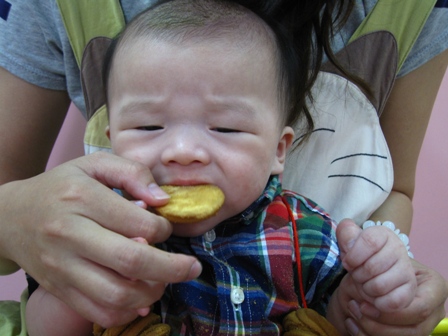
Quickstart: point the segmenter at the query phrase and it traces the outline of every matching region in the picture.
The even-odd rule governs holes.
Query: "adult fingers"
[[[164,202],[168,200],[155,199],[150,191],[155,186],[152,182],[152,176],[148,169],[141,165],[112,155],[104,154],[92,155],[71,161],[54,169],[42,175],[46,177],[43,184],[45,189],[39,188],[39,194],[49,195],[46,207],[46,218],[41,220],[47,225],[63,226],[67,226],[64,222],[67,216],[83,216],[110,230],[130,237],[141,236],[148,239],[151,243],[165,240],[171,234],[172,226],[166,220],[128,202],[122,197],[111,190],[112,187],[119,188],[125,188],[129,185],[135,184],[145,192],[137,193],[136,198],[145,204],[151,205],[158,202]],[[147,183],[152,184],[150,189]],[[42,202],[34,202],[38,204]]]
[[[426,319],[424,323],[414,323],[414,321],[410,320],[405,324],[401,325],[393,324],[385,324],[376,319],[373,319],[363,315],[361,318],[357,319],[353,317],[346,319],[345,325],[348,330],[351,330],[350,335],[363,336],[374,336],[378,335],[397,336],[425,336],[430,334],[441,319],[431,316]]]
[[[76,210],[79,214],[107,229],[125,236],[129,238],[136,237],[143,237],[151,244],[164,241],[172,234],[172,225],[164,218],[148,211],[128,201],[116,193],[100,184],[95,184],[95,182],[90,182],[91,187],[88,191],[80,190],[80,187],[73,187],[67,192],[72,194],[67,197],[68,201],[61,207],[69,207]],[[77,200],[82,196],[86,201],[96,199],[100,196],[101,202],[97,206],[88,206]]]
[[[138,315],[137,311],[132,309],[113,309],[107,306],[103,306],[93,300],[80,291],[74,288],[73,288],[66,291],[64,297],[70,297],[69,303],[70,307],[76,311],[86,319],[90,321],[98,324],[106,328],[121,325],[129,322],[135,319]]]
[[[365,330],[367,335],[376,335],[385,334],[393,336],[397,335],[429,335],[434,328],[445,316],[444,304],[448,296],[448,285],[441,275],[435,271],[413,260],[412,262],[417,280],[417,292],[411,304],[406,308],[396,312],[382,313],[375,309],[371,309],[368,304],[361,303],[360,308],[361,318],[353,320],[360,329]]]
[[[151,173],[149,169],[141,163],[135,162],[110,154],[102,152],[98,152],[93,154],[71,161],[73,165],[82,170],[85,174],[107,186],[120,189],[124,189],[128,193],[135,199],[141,199],[151,206],[165,205],[169,198],[167,194],[155,184]]]
[[[135,242],[111,231],[105,230],[100,226],[90,227],[89,235],[83,235],[82,230],[79,231],[81,235],[78,239],[78,247],[75,249],[80,251],[81,257],[113,270],[118,273],[126,277],[136,279],[158,281],[168,283],[173,283],[191,280],[199,275],[201,271],[201,267],[196,258],[180,254],[175,254],[169,253],[152,246]],[[78,233],[73,233],[72,236],[76,235]],[[99,241],[97,237],[102,237]]]
[[[136,311],[141,308],[149,307],[152,304],[160,299],[163,294],[165,287],[165,283],[153,281],[145,281],[126,278],[105,268],[89,263],[86,260],[82,266],[87,271],[83,277],[75,277],[70,287],[74,288],[99,306],[113,310],[129,310]]]
[[[121,275],[108,268],[103,267],[88,260],[71,256],[70,265],[65,271],[56,269],[52,274],[51,281],[43,280],[41,285],[72,307],[89,320],[105,325],[113,323],[118,324],[136,316],[138,310],[148,307],[162,296],[165,288],[164,282],[132,280]]]

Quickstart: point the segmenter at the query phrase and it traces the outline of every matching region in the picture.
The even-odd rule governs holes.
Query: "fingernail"
[[[350,240],[349,240],[346,245],[346,246],[348,249],[349,251],[354,245],[356,240],[354,239]]]
[[[150,308],[148,307],[144,308],[137,309],[137,313],[141,316],[144,317],[148,315],[150,311]]]
[[[141,208],[144,208],[144,210],[147,206],[145,202],[141,200],[136,200],[138,201],[133,201],[134,204]]]
[[[149,191],[154,198],[159,200],[168,199],[169,199],[169,195],[164,192],[157,184],[153,183],[151,183],[148,187]]]
[[[366,303],[362,303],[360,307],[360,310],[363,315],[374,319],[378,319],[380,317],[381,313],[377,308],[370,304]]]
[[[356,301],[352,300],[350,302],[349,300],[348,307],[349,311],[353,317],[354,318],[357,320],[359,320],[363,317],[362,316],[361,310],[359,305]]]
[[[351,336],[355,336],[358,335],[359,332],[359,328],[351,318],[345,320],[345,326],[348,332]]]
[[[202,266],[200,262],[198,261],[196,261],[192,266],[189,273],[189,279],[194,279],[198,277],[201,274],[202,270]]]
[[[141,237],[134,237],[136,238],[131,238],[131,240],[132,240],[139,243],[148,244],[148,242],[145,238]]]

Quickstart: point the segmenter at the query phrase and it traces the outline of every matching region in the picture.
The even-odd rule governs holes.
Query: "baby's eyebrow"
[[[206,103],[214,114],[227,114],[231,112],[235,112],[239,115],[247,118],[251,118],[257,114],[257,103],[250,100],[244,97],[214,97],[206,99]],[[117,109],[119,114],[128,116],[137,113],[152,111],[150,113],[163,113],[163,108],[160,108],[167,102],[165,98],[161,96],[147,96],[143,97],[128,97],[121,102]]]
[[[119,108],[119,114],[131,114],[144,111],[148,111],[150,109],[154,109],[154,107],[162,103],[162,99],[156,97],[134,98],[131,97],[121,104]]]
[[[231,111],[234,111],[244,115],[249,118],[254,116],[257,112],[256,111],[256,107],[254,104],[250,104],[247,100],[243,99],[220,99],[217,101],[213,101],[213,105],[216,111],[221,111],[224,113]]]

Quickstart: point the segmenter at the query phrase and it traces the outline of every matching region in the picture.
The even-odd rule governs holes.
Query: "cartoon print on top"
[[[384,201],[390,193],[393,183],[393,167],[388,147],[379,123],[379,116],[389,95],[397,69],[397,52],[395,38],[389,32],[376,32],[362,37],[350,44],[343,53],[337,55],[340,62],[352,70],[352,74],[357,75],[370,85],[371,93],[367,94],[354,83],[347,80],[333,66],[325,65],[314,86],[313,91],[314,102],[310,107],[314,122],[314,130],[307,141],[298,147],[293,147],[288,156],[283,182],[286,189],[298,190],[323,206],[326,211],[330,212],[337,222],[345,218],[352,218],[359,224],[364,222]],[[300,136],[295,141],[300,141],[301,125],[297,124],[294,131]],[[376,64],[369,67],[359,63],[360,58],[367,63]],[[306,171],[306,176],[296,173]],[[366,46],[376,46],[374,50]]]

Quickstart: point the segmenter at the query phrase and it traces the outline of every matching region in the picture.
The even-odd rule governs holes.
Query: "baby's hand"
[[[391,312],[400,310],[407,307],[412,301],[415,295],[417,284],[416,277],[406,247],[394,232],[385,226],[374,226],[363,230],[352,221],[345,219],[338,224],[337,235],[343,265],[357,284],[364,299],[372,304],[382,312]]]

